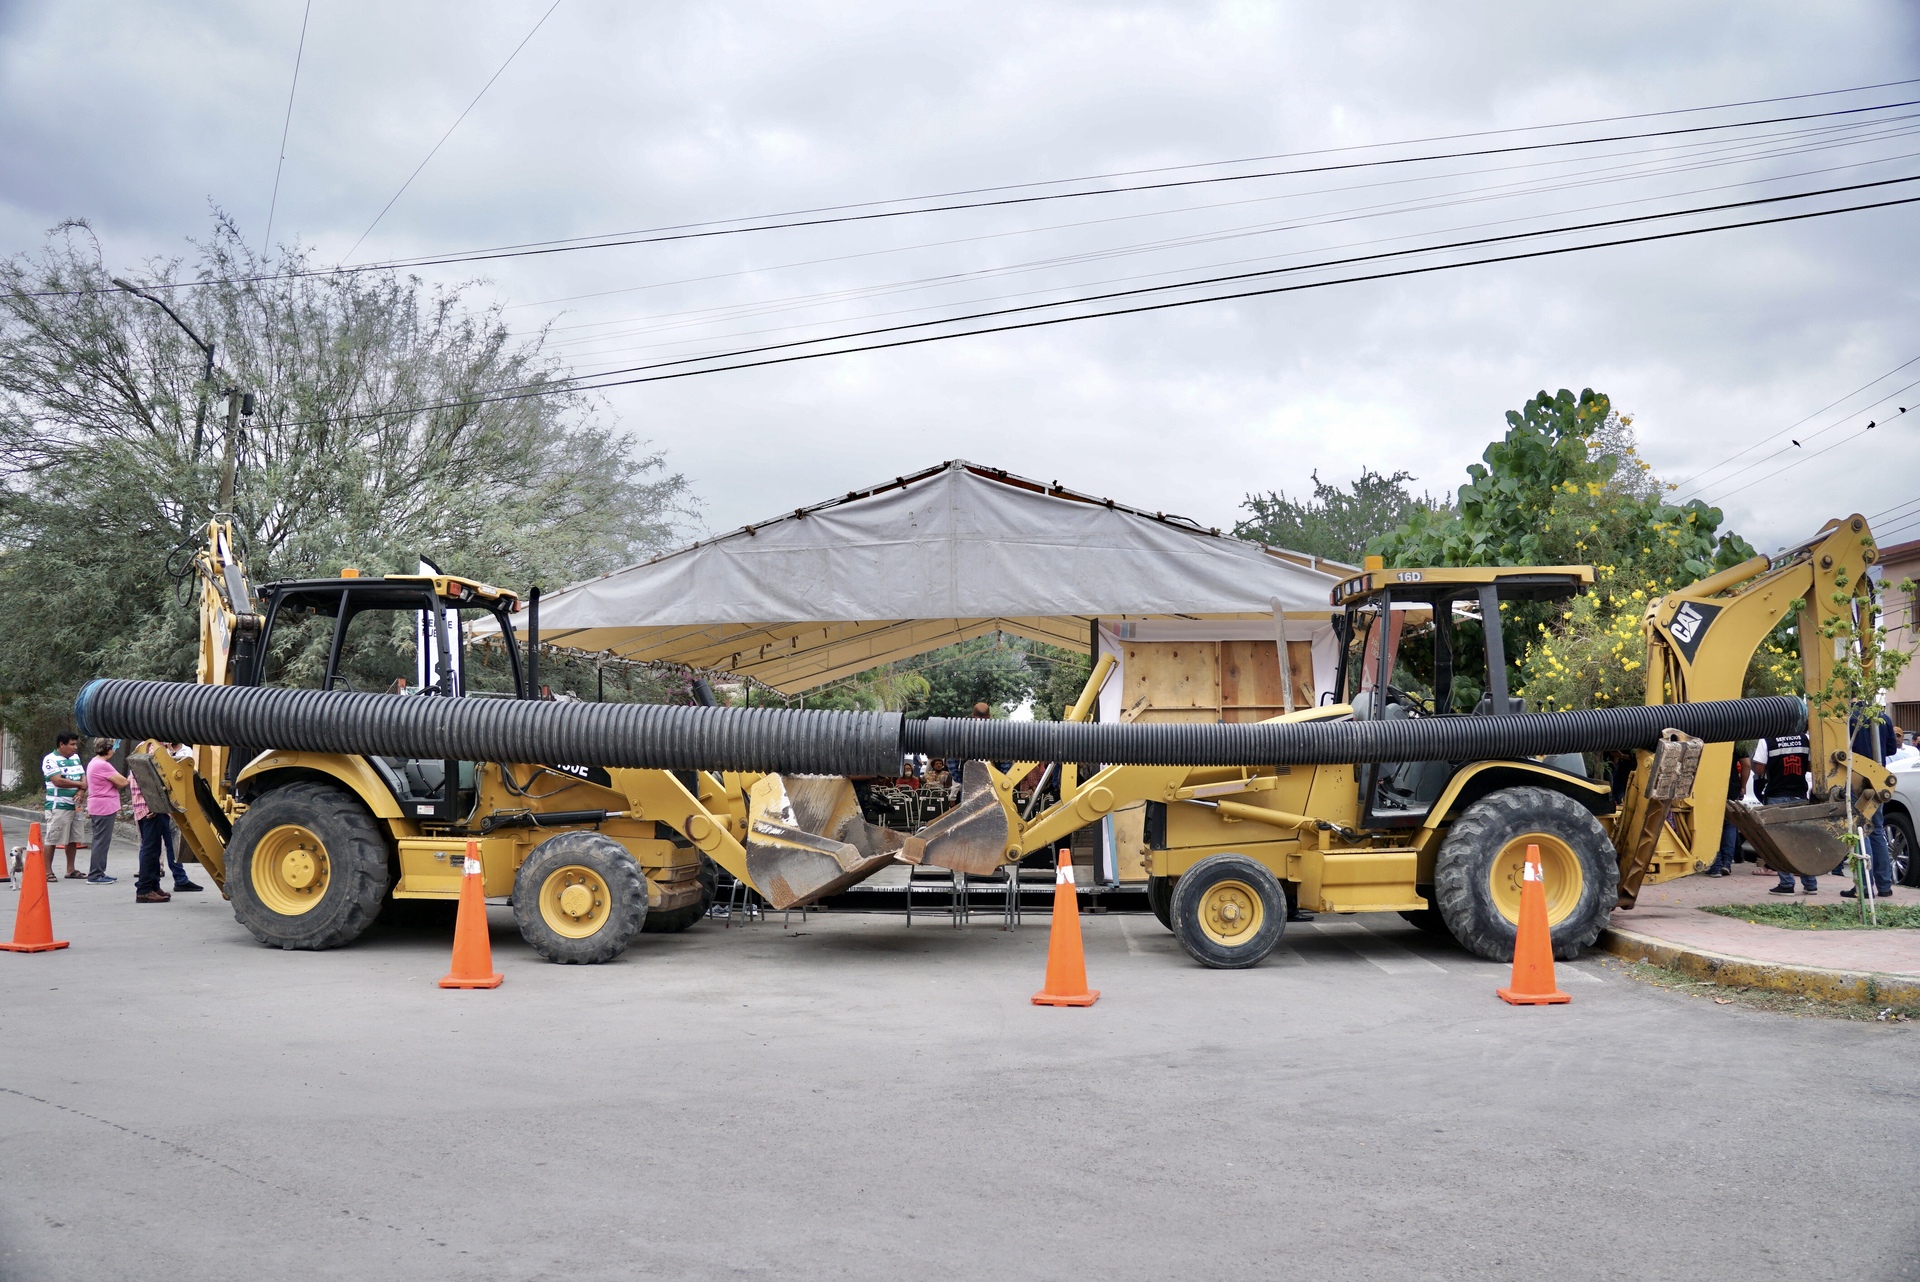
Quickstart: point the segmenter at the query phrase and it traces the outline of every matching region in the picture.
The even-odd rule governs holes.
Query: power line
[[[884,294],[948,287],[982,279],[1137,255],[1170,248],[1186,248],[1220,241],[1351,221],[1366,213],[1384,210],[1391,214],[1415,213],[1524,195],[1534,195],[1618,180],[1585,177],[1516,192],[1487,188],[1419,203],[1401,202],[1355,208],[1276,223],[1256,224],[960,273],[769,300],[591,323],[576,328],[597,329],[615,325],[638,326],[615,333],[583,334],[554,343],[555,348],[606,343],[667,329],[687,329],[722,321],[799,310],[812,303],[871,298]],[[1917,152],[1902,155],[1696,189],[1680,195],[1698,195],[1914,158]],[[1210,264],[1201,271],[1298,256],[1309,251],[1297,250]],[[1560,212],[1564,215],[1645,203],[1662,197],[1651,196],[1596,204]],[[1457,232],[1527,221],[1544,215],[1528,214],[1513,218],[1484,221],[1450,229]],[[1667,166],[1656,173],[1674,173],[1741,162],[1735,159]],[[1056,286],[987,297],[981,302],[996,302],[1070,287]],[[1108,279],[1090,284],[1112,284],[1172,274],[1161,270]],[[1358,242],[1362,245],[1389,243],[1435,233],[1415,232]],[[664,344],[615,345],[606,351],[643,349],[688,340],[669,340]],[[878,314],[891,315],[930,310],[943,305],[935,303]],[[806,327],[806,322],[747,333],[769,333]]]
[[[1720,495],[1716,502],[1722,502],[1731,497],[1765,481],[1801,467],[1805,463],[1823,455],[1840,446],[1857,440],[1881,426],[1878,420],[1874,420],[1852,435],[1831,443],[1819,449],[1795,458],[1786,465]],[[1907,413],[1907,407],[1901,407],[1892,418],[1896,418]]]
[[[1424,156],[1388,158],[1291,169],[1176,180],[1079,191],[1047,193],[890,210],[795,218],[782,222],[759,221],[749,227],[702,224],[619,233],[561,243],[532,244],[451,256],[427,255],[388,262],[382,266],[414,267],[537,256],[712,238],[758,232],[810,228],[990,208],[1001,208],[1108,196],[1414,164],[1590,146],[1613,142],[1680,136],[1858,114],[1920,105],[1916,100],[1751,121],[1692,126],[1675,129],[1479,149]]]
[[[379,223],[465,118],[560,4],[561,0],[554,1],[528,32],[439,139],[434,146],[342,258],[342,267]]]
[[[507,304],[506,311],[564,303],[666,287],[916,251],[1123,222],[1357,190],[1438,182],[1453,178],[1567,164],[1567,160],[1549,159],[1456,172],[1409,176],[1343,186],[1327,186],[1261,196],[1082,219],[813,258],[798,261],[518,303]],[[1616,151],[1601,158],[1649,157],[1661,151],[1694,150],[1695,155],[1749,150],[1753,160],[1798,151],[1828,149],[1903,135],[1911,130],[1865,132],[1916,117],[1910,113],[1873,122],[1854,122],[1797,129],[1731,142],[1699,141],[1633,151]],[[1829,139],[1817,144],[1763,148],[1766,143],[1841,132],[1856,131],[1851,137]],[[1634,159],[1623,165],[1587,171],[1600,174],[1651,162]],[[597,325],[616,324],[620,321],[592,322]],[[1391,202],[1373,208],[1392,208]]]
[[[1891,400],[1895,397],[1920,385],[1920,380],[1915,380],[1882,396],[1859,409],[1851,412],[1828,426],[1806,435],[1806,441],[1811,441],[1844,425],[1847,421]],[[1757,460],[1709,485],[1693,492],[1698,495],[1727,484],[1734,478],[1781,457],[1787,451],[1779,451],[1774,456]],[[1798,438],[1789,438],[1794,449],[1804,451],[1806,443]],[[1895,417],[1906,412],[1906,407],[1900,407]],[[1811,457],[1802,453],[1799,458]]]
[[[1789,425],[1739,451],[1718,463],[1681,481],[1674,486],[1675,491],[1691,485],[1698,479],[1735,461],[1756,449],[1790,432],[1912,365],[1920,362],[1920,355],[1904,362],[1893,369],[1846,394]]]
[[[1920,496],[1912,499],[1903,500],[1889,507],[1869,516],[1868,520],[1876,520],[1898,510],[1913,506],[1920,505]]]
[[[277,193],[286,154],[286,145],[297,84],[304,51],[304,41],[311,9],[311,0],[306,0],[287,105],[283,123],[283,131],[270,202],[269,216],[266,223],[266,231],[263,237],[263,256],[271,252],[271,231],[277,206]]]
[[[198,285],[251,283],[382,270],[440,266],[694,240],[760,232],[801,229],[988,208],[998,208],[1135,193],[1545,151],[1700,134],[1850,116],[1920,105],[1920,98],[1827,111],[1687,127],[1430,154],[1104,188],[821,217],[794,217],[782,222],[765,221],[782,215],[730,219],[480,250],[397,258],[359,265],[254,275],[152,285],[157,289],[185,288]],[[350,257],[426,163],[425,159],[345,257]],[[27,297],[100,292],[94,289],[31,291]],[[883,202],[830,208],[866,209]]]
[[[791,347],[877,336],[915,329],[993,319],[1023,313],[1238,282],[1253,279],[1459,249],[1472,249],[1508,242],[1760,206],[1920,181],[1920,174],[1903,177],[1678,210],[1548,228],[1347,257],[1294,266],[1228,274],[1173,283],[1106,292],[1052,302],[993,309],[945,318],[849,332],[825,338],[794,341],[724,353],[725,359]],[[659,366],[640,366],[604,371],[589,378],[634,372]],[[681,364],[708,358],[692,357],[664,364]],[[1805,214],[1771,221],[1788,221],[1813,216]]]
[[[1919,195],[1827,209],[1600,241],[1395,269],[1390,271],[1287,284],[1195,298],[1152,302],[1082,314],[1025,320],[949,333],[892,338],[858,347],[770,356],[753,361],[736,358],[795,345],[783,344],[644,366],[635,369],[667,371],[616,379],[609,376],[628,371],[608,371],[591,377],[600,382],[567,379],[458,400],[339,416],[325,421],[335,422],[455,409],[468,409],[482,405],[576,391],[591,391],[793,363],[808,360],[895,348],[1206,304],[1399,278],[1629,245],[1690,237],[1717,232],[1801,221],[1920,202]],[[736,363],[696,369],[667,369],[695,361],[719,362],[728,360]],[[859,335],[837,335],[810,341],[817,344],[844,340]],[[1284,270],[1309,270],[1330,265],[1325,263]],[[1495,239],[1509,241],[1523,238],[1512,236]],[[1067,300],[1056,307],[1083,300]],[[919,326],[897,326],[893,331]],[[1261,277],[1275,273],[1249,273]],[[1637,218],[1618,222],[1645,221]]]
[[[631,243],[624,238],[712,228],[725,229],[736,223],[764,224],[774,219],[789,219],[897,204],[916,204],[922,202],[1136,176],[1342,153],[1591,125],[1731,109],[1920,83],[1919,78],[1817,93],[1555,123],[1434,136],[1415,139],[1293,152],[1059,179],[967,189],[921,195],[815,207],[709,221],[506,245],[466,252],[474,255],[602,247],[599,242]],[[1881,105],[1676,130],[1618,135],[1608,138],[1567,140],[1519,147],[1389,159],[1335,166],[1221,177],[1168,184],[1139,184],[1084,192],[1064,193],[1027,199],[1063,199],[1161,189],[1167,187],[1300,175],[1342,169],[1392,165],[1562,147],[1748,127],[1889,109],[1914,103],[1890,103]],[[955,206],[902,210],[876,216],[889,217],[983,207],[1012,202],[993,201]],[[472,261],[467,257],[443,260],[431,255],[384,264],[395,266],[418,266],[440,261]],[[798,223],[719,230],[710,234],[732,234],[742,231],[771,230],[818,224]]]

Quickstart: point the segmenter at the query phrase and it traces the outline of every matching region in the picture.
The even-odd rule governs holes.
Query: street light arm
[[[121,277],[111,277],[111,283],[123,290],[148,301],[161,308],[187,335],[205,355],[205,381],[212,382],[215,358],[215,345],[201,338],[165,301],[151,293],[141,289]]]

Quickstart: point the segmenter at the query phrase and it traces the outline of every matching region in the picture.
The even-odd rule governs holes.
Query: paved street
[[[1296,927],[1271,963],[1241,974],[1196,968],[1149,916],[1085,918],[1092,980],[1105,994],[1092,1010],[1035,1009],[1047,934],[1040,924],[1009,937],[988,916],[964,932],[924,919],[848,916],[644,937],[618,964],[579,969],[540,964],[518,940],[505,909],[491,911],[499,991],[442,992],[451,918],[382,924],[355,948],[318,955],[259,949],[215,893],[135,906],[129,859],[116,854],[117,887],[52,886],[59,954],[0,956],[0,1278],[35,1279],[831,1277],[1884,1279],[1920,1277],[1920,1054],[1912,1027],[1782,1017],[1638,985],[1598,958],[1561,969],[1572,1007],[1515,1011],[1492,996],[1505,973],[1390,921]]]

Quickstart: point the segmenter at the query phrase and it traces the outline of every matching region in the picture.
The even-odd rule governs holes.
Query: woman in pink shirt
[[[106,874],[107,858],[121,801],[120,791],[130,782],[115,769],[111,759],[115,741],[106,737],[94,740],[95,754],[86,769],[86,804],[91,823],[92,844],[90,852],[90,867],[87,883],[93,885],[113,884],[118,880]]]

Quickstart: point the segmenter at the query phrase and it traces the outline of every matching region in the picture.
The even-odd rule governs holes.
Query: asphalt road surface
[[[1911,1027],[1789,1018],[1646,987],[1597,960],[1560,968],[1571,1007],[1511,1010],[1492,996],[1505,973],[1389,920],[1290,927],[1287,947],[1252,972],[1210,972],[1193,965],[1149,916],[1085,917],[1091,980],[1105,994],[1091,1010],[1034,1008],[1047,939],[1043,919],[1010,936],[989,915],[958,931],[931,917],[836,916],[644,937],[617,964],[585,969],[542,964],[519,942],[506,909],[491,910],[498,991],[443,992],[451,917],[382,923],[356,947],[315,955],[259,948],[215,893],[135,906],[129,858],[115,852],[116,887],[53,886],[59,953],[0,956],[0,1278],[45,1280],[818,1278],[1763,1279],[1920,1278],[1920,1046]]]

